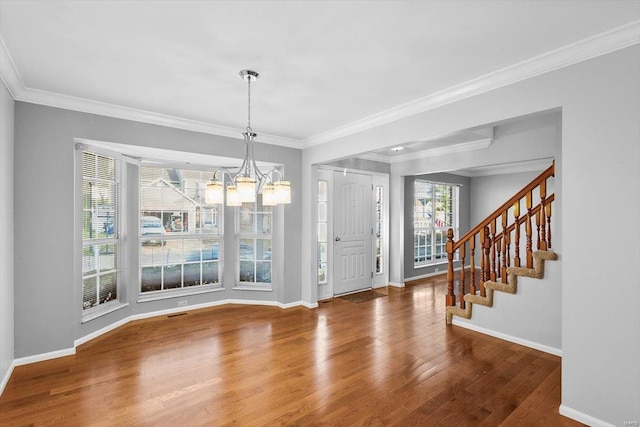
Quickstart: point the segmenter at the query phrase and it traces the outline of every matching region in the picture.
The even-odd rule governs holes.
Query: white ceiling
[[[246,85],[237,74],[242,68],[256,69],[262,76],[252,87],[252,126],[259,135],[277,137],[281,143],[302,147],[323,135],[396,107],[443,92],[477,78],[633,22],[636,31],[640,17],[640,0],[620,1],[322,1],[156,1],[0,1],[0,35],[4,44],[3,78],[18,100],[63,106],[90,103],[122,117],[152,115],[196,125],[213,125],[214,133],[239,135],[236,131],[246,126]]]

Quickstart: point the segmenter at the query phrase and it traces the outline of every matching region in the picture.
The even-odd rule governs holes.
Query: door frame
[[[373,227],[375,223],[376,206],[374,190],[376,186],[383,186],[383,222],[382,231],[383,253],[383,270],[378,274],[374,272],[372,280],[372,288],[388,286],[389,278],[389,189],[390,175],[381,173],[346,168],[318,165],[314,185],[313,215],[312,232],[314,248],[312,255],[315,267],[315,284],[317,288],[317,301],[334,298],[333,278],[334,246],[333,214],[334,200],[334,184],[333,173],[338,172],[372,176],[372,200],[370,212]],[[326,283],[320,285],[317,281],[318,213],[317,186],[320,180],[326,181],[328,186],[327,205],[327,260]],[[372,269],[375,270],[375,234],[371,235],[371,261]]]

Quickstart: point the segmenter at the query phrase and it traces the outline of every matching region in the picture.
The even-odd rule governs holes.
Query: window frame
[[[125,217],[125,210],[123,206],[126,195],[123,184],[126,175],[122,159],[119,154],[85,144],[80,142],[76,142],[76,199],[76,207],[75,212],[79,212],[77,224],[77,253],[76,258],[78,262],[77,273],[78,293],[80,304],[80,323],[85,323],[129,305],[124,300],[127,287],[123,284],[125,264],[123,253],[124,247],[122,240],[122,231],[126,222]],[[112,159],[114,163],[114,170],[115,198],[113,218],[113,225],[114,237],[101,237],[85,239],[83,234],[85,205],[84,186],[85,179],[84,170],[84,153],[88,153]],[[115,245],[115,268],[111,269],[116,275],[116,296],[112,299],[84,309],[84,283],[85,275],[83,271],[84,267],[84,251],[87,246]],[[99,283],[97,283],[97,299],[100,300],[99,293]],[[95,276],[100,276],[97,271]]]
[[[446,251],[447,231],[451,227],[454,231],[454,235],[459,235],[459,192],[460,184],[450,183],[444,183],[421,179],[415,179],[413,191],[413,248],[414,268],[426,267],[439,264],[447,263],[448,259]],[[441,221],[437,216],[437,211],[436,186],[447,186],[451,191],[451,223],[447,224],[446,219],[443,225],[438,226],[437,221]],[[422,217],[418,217],[417,200],[424,197],[419,197],[416,182],[430,186],[432,204],[429,213],[426,208]],[[417,225],[419,218],[425,219],[430,213],[430,225],[421,226]],[[419,244],[419,240],[420,232],[424,233],[425,245]],[[424,259],[420,261],[419,250],[418,249],[424,247]],[[458,259],[457,252],[454,256],[454,260]],[[427,244],[428,238],[430,235],[430,244]],[[437,252],[439,248],[443,248],[441,252]],[[426,249],[431,248],[430,254]],[[440,235],[440,241],[438,241],[438,235]]]
[[[135,213],[137,220],[137,232],[134,236],[137,241],[138,267],[138,275],[137,288],[138,302],[143,302],[220,291],[224,290],[223,280],[224,272],[224,205],[217,205],[217,209],[210,208],[210,212],[202,212],[203,203],[198,206],[201,210],[193,209],[194,219],[188,221],[188,228],[199,217],[201,224],[206,214],[210,213],[212,219],[217,217],[218,221],[217,233],[204,233],[192,232],[188,229],[183,230],[185,215],[184,211],[177,215],[170,214],[170,218],[179,217],[181,225],[173,231],[177,234],[164,234],[156,239],[145,237],[142,233],[141,226],[142,216],[155,216],[156,211],[142,206],[143,196],[143,168],[168,169],[197,172],[201,174],[196,191],[200,193],[200,197],[203,201],[205,186],[214,168],[188,164],[177,164],[152,160],[143,160],[138,166],[138,208]],[[181,241],[183,250],[186,242],[200,240],[199,249],[191,252],[200,252],[200,280],[202,280],[203,270],[205,264],[202,258],[203,242],[207,240],[217,241],[218,252],[217,265],[217,282],[189,286],[185,285],[185,265],[193,265],[198,262],[186,259],[183,251],[181,260],[171,263],[160,263],[144,264],[143,242],[160,241],[159,247],[162,257],[166,246],[172,242]],[[146,267],[160,268],[161,273],[161,289],[155,290],[143,291],[143,270]],[[166,266],[175,265],[181,265],[180,279],[180,287],[166,288],[163,281]],[[162,226],[164,227],[165,214],[176,210],[162,207],[159,212]],[[195,225],[191,230],[197,229],[199,225]]]
[[[276,210],[274,206],[269,206],[267,211],[263,205],[261,210],[258,209],[261,204],[261,194],[257,194],[256,202],[252,202],[244,203],[240,206],[234,208],[234,236],[235,256],[236,260],[235,265],[235,285],[233,289],[238,290],[251,290],[272,291],[274,279],[274,228],[276,221]],[[247,262],[251,260],[241,258],[241,250],[242,240],[248,240],[250,239],[256,242],[253,251],[253,257],[252,261],[254,265],[254,281],[241,281],[241,262]],[[254,216],[254,232],[251,233],[241,232],[241,209],[248,204],[254,205],[249,214]],[[269,262],[270,268],[269,274],[270,282],[259,282],[255,280],[258,276],[257,271],[257,266],[258,262]],[[257,259],[257,240],[269,240],[271,254],[269,259]],[[269,233],[258,233],[256,229],[258,225],[258,216],[268,214],[270,214],[271,227]]]

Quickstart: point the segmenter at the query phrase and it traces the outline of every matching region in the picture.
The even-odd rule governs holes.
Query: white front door
[[[372,287],[372,176],[350,173],[334,172],[334,195],[333,224],[334,243],[333,274],[334,294],[338,295]]]

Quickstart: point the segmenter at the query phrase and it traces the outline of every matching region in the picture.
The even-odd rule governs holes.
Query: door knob
[[[341,240],[340,237],[335,237],[335,241],[338,242]]]

